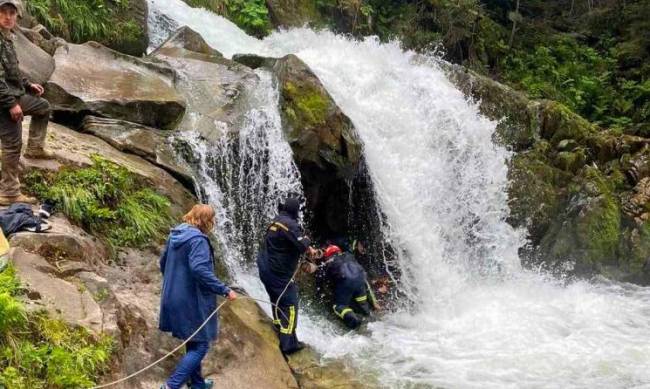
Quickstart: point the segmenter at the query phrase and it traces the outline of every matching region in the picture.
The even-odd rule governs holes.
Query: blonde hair
[[[192,208],[188,213],[183,216],[182,220],[187,223],[196,227],[206,234],[210,232],[214,226],[215,212],[211,205],[204,204],[195,204]]]

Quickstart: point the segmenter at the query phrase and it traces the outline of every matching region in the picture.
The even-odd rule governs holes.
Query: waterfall
[[[345,113],[351,118],[364,144],[368,170],[381,210],[387,220],[386,234],[397,251],[402,283],[414,305],[385,315],[379,321],[369,324],[367,334],[343,333],[312,314],[299,322],[299,336],[329,357],[342,357],[359,368],[377,374],[386,388],[489,388],[520,387],[551,388],[621,388],[650,386],[650,289],[625,284],[579,281],[567,283],[521,268],[517,250],[525,243],[524,234],[505,223],[508,213],[506,189],[509,152],[491,141],[497,124],[481,116],[475,103],[469,102],[446,78],[433,59],[402,50],[398,43],[381,43],[373,38],[357,41],[325,31],[316,32],[305,28],[276,32],[262,41],[249,37],[230,22],[207,11],[189,7],[179,0],[149,0],[154,35],[168,33],[163,22],[190,26],[227,57],[240,52],[278,57],[293,52],[310,66]]]
[[[251,108],[247,112],[236,136],[224,136],[213,142],[203,138],[196,130],[185,131],[176,136],[175,143],[182,143],[188,146],[195,161],[186,161],[195,167],[195,174],[203,200],[215,206],[217,217],[216,235],[230,271],[236,283],[245,288],[258,297],[264,297],[262,286],[255,278],[254,259],[264,232],[264,228],[276,214],[280,202],[290,194],[302,194],[300,175],[293,159],[291,148],[283,139],[280,115],[278,108],[279,93],[269,72],[257,70],[259,80],[249,99]],[[214,123],[218,127],[226,127],[225,123]],[[188,121],[197,121],[196,116]],[[191,123],[183,126],[192,128]]]

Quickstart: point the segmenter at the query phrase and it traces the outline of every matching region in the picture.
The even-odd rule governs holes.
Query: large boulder
[[[82,45],[71,44],[58,48],[55,54],[56,69],[46,86],[46,97],[51,103],[55,113],[82,116],[88,113],[112,118],[125,120],[162,129],[174,129],[185,111],[185,102],[174,88],[173,72],[167,68],[119,53],[94,42],[89,42]]]
[[[172,204],[171,212],[173,216],[179,217],[189,210],[196,200],[192,193],[165,170],[156,166],[139,156],[122,152],[112,146],[106,142],[94,136],[77,132],[58,124],[50,123],[48,130],[48,136],[46,147],[55,152],[56,160],[25,160],[27,167],[52,170],[57,170],[66,165],[83,167],[92,165],[91,156],[97,154],[108,160],[124,167],[148,182],[156,190],[170,199]],[[29,119],[23,123],[24,143],[27,139]]]
[[[68,262],[81,262],[91,266],[95,266],[104,262],[108,256],[108,252],[106,248],[98,239],[83,231],[80,227],[73,225],[66,219],[60,216],[51,216],[47,221],[53,228],[46,233],[26,232],[20,232],[13,235],[10,240],[11,247],[20,247],[30,252],[37,253],[51,262],[58,262],[61,260]],[[73,267],[80,270],[83,266],[75,266]],[[57,269],[62,270],[58,263]]]
[[[164,169],[186,186],[189,190],[194,191],[193,178],[188,168],[180,164],[168,139],[168,132],[145,126],[135,123],[117,119],[103,118],[89,115],[84,118],[82,125],[82,131],[93,135],[107,142],[118,150],[140,156],[152,163]]]
[[[101,333],[103,329],[103,317],[101,309],[89,292],[57,276],[57,269],[39,255],[27,252],[21,248],[14,248],[9,252],[22,284],[27,289],[28,307],[34,310],[46,309],[52,316],[59,318],[72,325],[85,327],[97,334]]]
[[[150,57],[166,63],[182,75],[175,85],[187,102],[188,113],[178,127],[179,131],[196,131],[208,140],[215,141],[227,133],[236,132],[239,124],[248,108],[245,97],[257,84],[258,78],[250,69],[222,57],[220,53],[209,46],[200,35],[187,27],[183,27],[174,33],[171,37],[152,53]]]
[[[280,93],[280,108],[283,120],[284,134],[293,151],[295,160],[301,173],[302,182],[308,205],[313,214],[312,228],[317,236],[329,236],[350,232],[347,216],[353,211],[349,209],[350,187],[348,183],[356,178],[362,169],[362,144],[351,121],[340,109],[324,87],[318,78],[304,62],[294,55],[289,55],[276,60],[266,59],[260,63],[270,68],[278,78]]]
[[[53,73],[55,68],[55,61],[49,54],[33,43],[18,29],[15,33],[16,38],[15,42],[16,52],[18,57],[20,69],[23,73],[30,81],[41,84],[45,84]]]

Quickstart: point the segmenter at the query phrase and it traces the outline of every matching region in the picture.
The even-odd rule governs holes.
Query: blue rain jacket
[[[194,226],[184,223],[172,229],[164,251],[160,259],[160,268],[163,275],[163,282],[161,298],[159,329],[166,332],[171,332],[174,337],[184,340],[188,338],[207,318],[216,308],[216,295],[226,296],[231,290],[214,275],[214,260],[212,247],[207,236]],[[197,341],[212,341],[217,338],[218,330],[218,315],[214,315],[207,324],[192,340]]]

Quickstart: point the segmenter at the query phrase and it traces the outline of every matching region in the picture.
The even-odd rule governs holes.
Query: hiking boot
[[[24,152],[23,156],[28,159],[54,159],[55,156],[53,152],[43,149],[28,149]]]
[[[12,204],[17,203],[35,204],[39,201],[37,199],[23,194],[20,194],[16,196],[0,196],[0,205],[3,206],[8,206]]]
[[[192,389],[209,389],[213,388],[214,382],[212,379],[205,379],[203,384],[194,384],[189,387]]]

